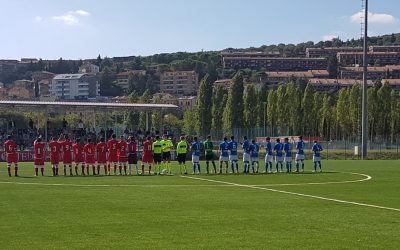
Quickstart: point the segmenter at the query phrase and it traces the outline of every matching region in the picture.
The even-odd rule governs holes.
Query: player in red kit
[[[138,175],[138,164],[137,166],[138,161],[137,154],[137,144],[134,137],[132,135],[129,139],[128,144],[128,174],[131,175],[132,169],[132,165],[135,165],[136,175]]]
[[[74,160],[76,165],[75,166],[75,174],[78,175],[78,169],[80,164],[82,167],[82,175],[85,175],[84,171],[85,167],[83,155],[83,147],[81,143],[79,142],[81,141],[80,138],[77,138],[75,143],[73,144]]]
[[[105,142],[104,138],[100,138],[100,142],[96,145],[97,157],[97,173],[99,176],[100,172],[100,166],[103,165],[104,169],[104,173],[106,176],[108,172],[107,169],[107,145]]]
[[[11,177],[11,167],[13,163],[14,165],[15,171],[15,175],[17,178],[18,174],[18,158],[17,147],[16,143],[12,140],[12,136],[10,135],[7,136],[7,140],[4,144],[5,151],[6,155],[7,167],[9,177]]]
[[[96,149],[90,138],[87,140],[87,144],[84,146],[83,150],[85,154],[85,161],[87,173],[87,175],[90,175],[89,169],[91,165],[92,167],[93,175],[96,175],[95,168],[95,162],[96,164],[95,155]]]
[[[114,166],[114,176],[116,173],[116,171],[118,159],[117,155],[118,147],[118,141],[116,140],[116,136],[114,133],[111,138],[112,139],[109,139],[107,143],[108,155],[108,173],[110,176],[111,168],[111,162]]]
[[[121,135],[120,140],[118,143],[118,151],[117,149],[119,168],[119,173],[121,176],[122,169],[122,165],[124,168],[124,174],[127,175],[127,155],[128,145],[124,138],[124,136],[122,136]]]
[[[61,148],[61,144],[57,141],[55,137],[52,137],[52,139],[49,144],[50,156],[51,165],[52,165],[53,176],[58,176],[58,167],[60,155]]]
[[[44,176],[45,155],[45,144],[42,140],[41,136],[40,136],[35,140],[34,145],[34,158],[35,172],[35,176],[38,176],[38,170],[40,167],[41,171],[41,175]]]
[[[64,176],[66,176],[66,175],[67,169],[66,171],[67,165],[69,168],[70,176],[72,176],[72,158],[71,153],[72,147],[72,143],[69,138],[67,134],[66,136],[65,134],[64,139],[61,143],[62,153],[64,168]]]
[[[149,168],[148,172],[151,173],[151,165],[153,162],[153,158],[152,147],[153,141],[152,143],[151,137],[148,137],[146,141],[144,143],[143,148],[142,165],[142,174],[144,174],[144,168],[146,163],[148,164]]]

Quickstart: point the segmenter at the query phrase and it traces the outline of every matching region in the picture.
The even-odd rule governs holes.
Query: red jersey
[[[152,141],[150,140],[148,140],[144,142],[143,149],[142,161],[143,165],[145,163],[151,164],[153,162],[152,147]]]
[[[111,162],[116,163],[117,161],[118,142],[118,141],[114,139],[110,139],[107,143],[107,147],[109,152],[108,158],[109,162]]]
[[[73,144],[73,146],[74,158],[76,163],[80,163],[83,162],[84,158],[83,160],[83,148],[82,144],[78,143],[77,143]]]
[[[44,166],[45,158],[45,143],[43,142],[39,142],[35,141],[34,144],[34,165],[37,166]]]
[[[59,159],[61,148],[61,144],[59,142],[55,141],[51,141],[49,144],[50,155],[50,159],[52,164],[57,164],[59,163]]]
[[[8,164],[14,163],[18,163],[17,145],[16,144],[13,140],[7,140],[4,144],[4,146],[6,154],[6,160]]]
[[[100,163],[104,164],[106,163],[107,145],[105,142],[100,142],[96,145],[97,157],[97,161],[100,165]]]
[[[61,142],[60,143],[61,147],[63,156],[63,163],[66,164],[72,164],[72,159],[71,155],[72,143],[70,140],[65,140]]]
[[[125,141],[120,141],[118,144],[118,156],[121,157],[125,157],[127,156],[128,146],[127,142]]]
[[[17,149],[17,144],[12,140],[7,140],[4,144],[5,152],[8,154],[12,154],[16,153]]]
[[[84,146],[83,150],[85,154],[85,162],[88,164],[94,164],[95,162],[95,153],[96,149],[94,145],[95,144],[89,143]]]

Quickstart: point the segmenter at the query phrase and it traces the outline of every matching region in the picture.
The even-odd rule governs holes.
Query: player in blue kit
[[[313,155],[314,171],[312,172],[316,172],[317,170],[317,164],[318,164],[320,171],[321,172],[322,172],[321,157],[320,152],[323,150],[320,144],[319,145],[317,141],[314,141],[314,143],[312,147]]]
[[[234,136],[231,136],[231,140],[228,142],[229,152],[229,158],[231,165],[232,173],[235,173],[235,169],[236,167],[236,172],[239,173],[238,154],[238,150],[237,152],[238,147],[238,143],[234,140]]]
[[[304,162],[305,158],[305,152],[304,154],[305,144],[302,136],[299,136],[299,141],[297,143],[296,147],[297,151],[295,159],[296,163],[296,172],[299,172],[299,164],[300,160],[302,164],[302,172],[304,172],[305,166]]]
[[[267,137],[266,139],[265,150],[266,148],[265,165],[265,173],[270,172],[272,172],[273,153],[273,149],[270,137]],[[269,171],[268,169],[269,166]]]
[[[219,173],[222,174],[222,166],[224,162],[226,166],[226,173],[228,173],[229,163],[228,165],[229,155],[229,145],[227,141],[227,138],[225,137],[223,142],[219,145],[220,159],[219,157],[220,165],[220,169]]]
[[[289,144],[289,140],[290,139],[286,138],[284,140],[284,148],[285,156],[284,160],[286,164],[286,168],[287,172],[288,173],[292,172],[292,146],[290,142]]]
[[[258,144],[257,144],[255,140],[252,140],[252,144],[250,146],[250,154],[252,169],[253,173],[258,173],[259,171],[259,149],[260,149]],[[255,167],[256,164],[256,169]]]
[[[283,144],[281,143],[279,138],[275,140],[277,141],[276,142],[274,146],[275,155],[276,169],[276,173],[283,172]],[[280,171],[279,168],[279,164],[280,166]]]
[[[200,174],[201,173],[200,168],[200,159],[201,143],[199,142],[197,137],[193,137],[194,141],[193,141],[191,146],[192,156],[193,170],[193,174],[196,174],[196,169],[198,170],[198,174]]]
[[[242,142],[243,154],[244,172],[245,173],[249,173],[250,169],[250,143],[247,138],[247,136],[244,136],[244,141]]]

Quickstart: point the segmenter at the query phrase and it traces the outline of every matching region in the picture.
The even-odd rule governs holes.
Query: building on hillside
[[[37,83],[39,89],[38,94],[41,97],[45,96],[49,96],[50,94],[49,86],[51,82],[51,80],[42,80]]]
[[[363,52],[363,48],[361,47],[330,47],[328,48],[306,48],[306,57],[311,58],[321,58],[336,57],[337,53],[346,52],[350,53],[359,52]]]
[[[32,77],[32,79],[34,82],[39,81],[37,82],[44,80],[52,80],[54,78],[55,74],[50,72],[44,71],[35,71],[37,72],[33,72]]]
[[[98,67],[97,65],[90,63],[83,63],[79,68],[79,73],[86,74],[93,74],[95,75],[99,73],[100,71],[99,65]]]
[[[186,97],[182,97],[178,98],[178,106],[183,110],[181,111],[193,110],[196,106],[197,96],[184,96]]]
[[[160,79],[160,92],[167,93],[176,96],[185,96],[196,95],[199,87],[199,75],[194,71],[175,71],[171,72],[165,72],[161,74]]]
[[[372,67],[368,67],[368,79],[376,80],[383,79],[400,79],[400,65],[386,65],[388,66]],[[339,78],[344,79],[363,79],[363,67],[341,67],[339,73]]]
[[[99,82],[97,77],[93,75],[87,74],[62,74],[60,75],[56,75],[51,82],[49,88],[50,95],[54,96],[61,100],[86,100],[90,98],[95,98],[99,96]]]
[[[221,80],[217,80],[213,83],[213,87],[216,87],[221,86],[225,89],[229,89],[233,82],[232,79],[219,79]]]
[[[8,98],[13,99],[29,100],[35,97],[34,92],[34,91],[29,90],[26,88],[22,86],[15,86],[9,89],[8,88],[7,94]]]
[[[254,51],[252,52],[231,50],[227,50],[222,52],[219,54],[223,57],[234,57],[238,58],[247,57],[255,58],[274,57],[279,57],[281,56],[280,52],[276,51],[277,52],[260,52]]]
[[[396,45],[392,46],[370,46],[369,49],[370,52],[400,52],[400,45]]]
[[[4,74],[16,72],[17,70],[17,68],[18,60],[0,60],[0,74]]]
[[[7,92],[8,92],[6,88],[2,87],[0,87],[0,99],[6,99],[8,95],[7,96]]]
[[[304,79],[319,78],[329,78],[329,72],[326,70],[311,70],[307,71],[298,71],[282,72],[278,72],[274,71],[274,72],[269,71],[265,72],[267,76],[265,81],[269,84],[287,83],[294,79],[300,78]]]
[[[255,70],[259,70],[263,69],[269,71],[301,71],[314,70],[327,69],[328,64],[326,58],[311,58],[289,57],[223,57],[223,67],[230,69],[245,69],[247,68]]]
[[[368,55],[368,64],[377,66],[392,65],[400,64],[400,53],[398,52],[369,52]],[[363,53],[361,52],[341,52],[337,54],[338,63],[342,66],[346,66],[363,65]]]
[[[151,102],[157,104],[167,104],[178,105],[178,99],[176,96],[166,93],[157,93],[153,95]]]
[[[128,91],[130,87],[129,78],[130,75],[138,75],[142,76],[146,75],[146,71],[144,70],[129,70],[131,71],[122,72],[117,74],[116,77],[116,85],[120,87],[126,92]]]
[[[351,88],[353,85],[358,84],[362,85],[362,80],[350,79],[320,79],[314,78],[316,79],[309,79],[309,83],[313,86],[315,90],[320,91],[336,91],[342,88]],[[368,87],[373,86],[373,82],[372,80],[368,80]]]

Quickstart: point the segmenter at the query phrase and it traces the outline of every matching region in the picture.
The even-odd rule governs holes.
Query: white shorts
[[[35,169],[44,169],[44,165],[40,165],[42,166],[35,165]]]
[[[319,157],[313,156],[313,162],[320,162],[321,160],[321,158]]]
[[[248,153],[244,153],[243,156],[243,162],[249,162],[250,160],[250,155]]]
[[[230,161],[238,161],[238,155],[230,155],[229,158]]]
[[[198,156],[192,155],[192,163],[200,163],[200,157]]]
[[[305,160],[305,155],[303,154],[296,154],[295,160],[297,161],[304,160]]]
[[[283,161],[283,157],[281,156],[275,156],[275,162],[277,162],[282,163]]]
[[[228,162],[229,158],[226,156],[220,156],[219,159],[220,162]]]
[[[285,156],[284,161],[288,163],[292,162],[292,157],[286,157]]]
[[[266,155],[265,158],[265,162],[268,163],[272,163],[273,161],[273,156],[271,155]]]
[[[259,162],[259,158],[257,157],[251,157],[251,162]]]

